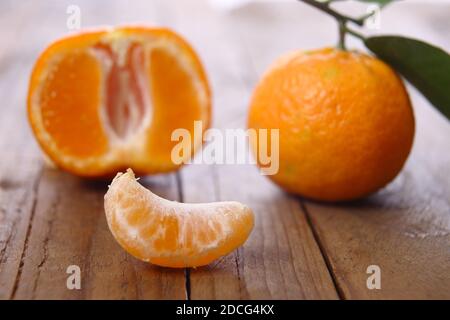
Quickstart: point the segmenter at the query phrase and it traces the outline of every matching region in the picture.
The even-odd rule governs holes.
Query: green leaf
[[[396,1],[400,1],[398,0],[357,0],[357,1],[369,3],[376,3],[383,7],[384,6],[385,6],[390,3]]]
[[[439,48],[418,40],[396,36],[376,36],[367,38],[364,42],[367,47],[381,59],[388,63],[401,74],[413,85],[441,112],[450,120],[450,55],[445,51]]]

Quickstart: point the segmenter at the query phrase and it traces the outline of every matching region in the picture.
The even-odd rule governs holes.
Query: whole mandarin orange
[[[365,196],[381,188],[395,178],[402,168],[411,150],[415,128],[414,115],[408,94],[401,79],[390,67],[378,59],[362,53],[328,48],[306,52],[297,51],[279,58],[265,74],[257,85],[251,100],[248,121],[249,128],[260,129],[279,129],[279,169],[277,173],[268,177],[287,191],[317,200],[330,201],[349,200]],[[255,153],[257,145],[253,142],[252,148]]]

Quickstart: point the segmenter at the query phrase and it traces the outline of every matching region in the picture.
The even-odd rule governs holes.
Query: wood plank
[[[225,200],[236,200],[247,204],[253,209],[256,215],[255,229],[249,239],[242,248],[210,266],[191,271],[191,299],[336,299],[337,295],[324,261],[298,201],[284,193],[260,175],[256,168],[236,165],[211,168],[212,173],[211,184],[206,179],[207,173],[200,171],[203,178],[199,184],[193,184],[192,175],[199,174],[196,166],[182,171],[184,199],[191,201],[201,200],[197,196],[213,185],[217,190],[218,195],[217,199],[205,198],[200,201]]]
[[[6,44],[0,50],[0,102],[0,146],[3,152],[0,168],[0,299],[17,298],[66,299],[107,299],[220,298],[271,298],[282,299],[337,298],[337,294],[325,262],[327,262],[342,297],[351,299],[372,298],[449,298],[450,232],[449,131],[448,121],[435,114],[423,99],[414,94],[413,99],[418,120],[414,151],[403,174],[387,188],[367,199],[349,204],[329,205],[303,201],[285,194],[258,173],[253,166],[188,166],[177,175],[161,176],[142,180],[151,190],[167,198],[192,202],[223,200],[239,200],[251,206],[257,214],[255,230],[244,247],[210,266],[191,270],[187,282],[183,271],[155,267],[138,261],[122,250],[112,238],[107,228],[102,205],[107,182],[87,182],[43,165],[41,154],[34,142],[24,116],[27,75],[38,51],[57,36],[67,33],[64,16],[66,4],[49,2],[38,6],[14,5],[19,14],[0,18]],[[205,2],[137,1],[131,6],[123,0],[108,7],[88,1],[77,1],[81,8],[83,25],[113,24],[139,20],[172,26],[191,41],[205,62],[215,93],[215,127],[243,127],[251,88],[260,74],[276,56],[291,49],[317,47],[334,43],[333,21],[313,10],[297,4],[257,3],[225,14],[212,10]],[[413,11],[389,9],[382,24],[395,32],[421,37],[430,36],[430,40],[448,48],[449,23],[441,13],[445,10],[417,5]],[[82,268],[82,290],[66,290],[66,267],[75,263]],[[368,290],[366,269],[369,264],[378,264],[382,271],[382,290]],[[439,30],[423,21],[422,13],[441,18]],[[20,16],[23,23],[12,29],[13,16]],[[36,29],[42,19],[46,21],[45,27]],[[306,28],[315,20],[322,22],[311,28]]]
[[[16,152],[2,158],[2,164],[0,170],[0,299],[7,299],[11,297],[17,284],[16,280],[18,273],[22,266],[21,261],[23,251],[26,244],[26,238],[29,231],[28,227],[32,216],[36,201],[36,187],[39,181],[41,165],[41,161],[35,157],[26,157]],[[17,163],[28,164],[24,169],[17,170]]]
[[[143,263],[127,254],[115,241],[108,229],[103,208],[103,197],[107,189],[107,182],[88,182],[42,164],[42,155],[29,131],[25,115],[25,105],[28,71],[31,67],[37,52],[55,37],[67,32],[64,19],[56,19],[64,17],[66,5],[58,4],[49,10],[47,2],[32,15],[22,32],[34,35],[31,47],[11,47],[4,57],[8,58],[12,52],[18,55],[5,66],[6,70],[1,79],[1,97],[6,107],[1,109],[0,126],[1,137],[9,137],[0,141],[4,154],[0,168],[0,299],[37,299],[186,299],[184,271],[160,268]],[[144,183],[156,193],[174,201],[179,199],[178,185],[174,174],[143,179]],[[78,265],[81,269],[82,290],[68,290],[66,284],[68,265]],[[106,7],[101,10],[101,19],[112,23],[119,22],[121,13],[128,13],[135,16],[140,14],[126,5],[127,10],[111,11]],[[99,11],[93,9],[89,1],[78,1],[87,22],[91,16],[100,17]],[[44,16],[48,18],[48,28],[34,28]],[[16,90],[5,90],[10,83],[18,84]],[[141,2],[142,7],[134,7],[135,10],[143,10],[145,3]],[[149,12],[155,13],[153,7],[146,5]]]
[[[220,166],[192,165],[182,169],[183,202],[200,202],[230,200],[240,201],[252,207],[256,215],[255,229],[246,244],[240,249],[209,266],[190,270],[190,298],[196,299],[336,299],[337,294],[321,254],[298,201],[285,194],[260,175],[253,165]],[[244,127],[246,109],[245,100],[249,95],[248,77],[252,76],[240,46],[239,42],[233,41],[235,34],[230,33],[222,17],[203,2],[193,1],[188,4],[177,3],[175,14],[171,26],[180,31],[198,48],[208,70],[215,91],[215,126],[221,128]],[[188,18],[184,14],[188,9],[190,13]],[[198,25],[192,21],[201,21]]]
[[[326,257],[342,297],[350,299],[379,298],[449,298],[450,276],[449,270],[450,262],[450,193],[449,180],[450,164],[449,123],[434,112],[428,103],[410,87],[417,120],[416,143],[405,170],[391,185],[371,197],[349,204],[325,204],[303,201],[316,236]],[[273,50],[265,50],[268,45],[280,49],[279,54],[297,48],[307,48],[322,47],[329,36],[336,37],[331,32],[335,27],[328,24],[331,19],[301,4],[301,12],[290,3],[276,5],[263,3],[248,6],[234,13],[231,25],[240,30],[243,45],[259,75],[275,57]],[[450,46],[448,35],[450,23],[442,14],[448,4],[429,5],[403,2],[387,8],[383,14],[381,30],[368,31],[372,33],[396,33],[426,39],[445,48]],[[380,265],[382,272],[382,290],[368,290],[366,286],[366,269],[371,264]],[[351,46],[362,48],[361,42],[350,41]],[[435,19],[441,22],[439,30],[433,27]],[[295,29],[295,40],[292,35]],[[252,15],[251,21],[247,18]]]
[[[1,65],[2,71],[0,98],[2,105],[0,112],[0,137],[4,137],[0,142],[2,153],[0,165],[0,299],[9,299],[17,286],[17,276],[22,266],[21,258],[29,231],[29,223],[32,217],[37,198],[36,190],[40,179],[42,163],[41,157],[36,155],[36,147],[28,144],[30,140],[29,132],[25,118],[24,89],[28,80],[16,74],[26,74],[27,66],[21,62],[14,64],[5,64]],[[11,82],[15,84],[13,88],[7,88]]]
[[[415,145],[407,166],[398,178],[386,188],[369,198],[348,205],[330,206],[308,202],[306,206],[317,234],[330,262],[339,287],[346,299],[450,299],[450,179],[450,146],[446,138],[450,137],[450,126],[447,120],[431,111],[428,103],[418,96],[414,96],[416,107],[417,128]],[[368,290],[366,286],[366,268],[370,265],[378,265],[381,269],[381,290]]]
[[[185,299],[185,279],[183,270],[170,270],[143,263],[127,254],[116,242],[109,231],[103,209],[103,197],[107,189],[107,182],[88,182],[53,169],[44,169],[38,188],[36,205],[31,230],[24,255],[22,271],[14,299],[137,299]],[[155,192],[169,199],[177,200],[177,188],[174,176],[154,177],[142,180]],[[71,265],[78,265],[81,270],[81,290],[68,290],[66,286],[66,268]]]

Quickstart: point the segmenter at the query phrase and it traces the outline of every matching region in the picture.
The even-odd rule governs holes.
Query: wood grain
[[[219,165],[215,166],[193,165],[185,168],[181,171],[183,190],[183,200],[187,202],[201,202],[235,200],[245,203],[253,209],[256,215],[256,223],[253,233],[242,248],[207,267],[190,270],[190,298],[198,299],[336,299],[337,294],[321,253],[314,239],[303,212],[298,202],[282,192],[264,177],[251,165]],[[187,4],[177,4],[174,11],[173,26],[182,31],[194,44],[208,38],[217,40],[204,48],[201,53],[209,68],[213,85],[217,84],[215,92],[215,109],[218,114],[215,118],[215,126],[222,128],[245,128],[246,100],[250,93],[247,79],[243,77],[249,69],[238,38],[228,30],[228,26],[223,18],[200,1],[192,1]],[[199,25],[191,25],[191,20],[200,21],[208,26],[207,31]],[[191,13],[189,17],[182,14],[189,9]],[[217,51],[225,54],[217,55]]]
[[[107,182],[87,182],[45,165],[26,122],[25,103],[28,73],[37,53],[46,43],[41,42],[29,50],[18,45],[10,48],[6,55],[0,56],[0,65],[6,58],[10,61],[1,77],[1,98],[5,105],[1,110],[0,142],[3,154],[0,169],[0,240],[0,299],[186,299],[185,270],[169,270],[145,264],[133,258],[120,248],[108,230],[103,208],[103,197],[107,189]],[[39,19],[46,13],[54,27],[33,32],[40,41],[51,41],[56,30],[65,30],[65,20],[55,19],[58,12],[63,19],[66,7],[62,5],[53,7],[48,3],[34,9],[33,14],[28,14],[30,7],[14,7],[18,16],[27,13],[27,17]],[[179,200],[179,190],[175,175],[153,177],[142,181],[156,193],[168,199]],[[66,286],[67,267],[71,265],[77,265],[81,268],[82,280],[82,290],[68,290]],[[119,21],[119,11],[103,7],[101,14],[105,21]],[[35,20],[28,23],[15,38],[20,40],[39,22]],[[99,12],[88,1],[80,3],[81,8],[99,17]],[[5,90],[10,83],[16,84],[15,90]],[[146,6],[151,13],[153,6]],[[13,60],[10,53],[16,54]]]
[[[235,252],[208,267],[191,270],[191,299],[227,299],[231,298],[256,299],[336,299],[337,295],[330,276],[298,201],[288,196],[264,179],[254,167],[221,167],[209,168],[212,185],[217,189],[217,198],[209,198],[199,199],[199,194],[208,194],[202,190],[208,185],[190,186],[194,169],[183,171],[184,191],[184,199],[191,201],[236,200],[247,204],[254,210],[256,217],[254,231],[244,246]],[[208,176],[205,171],[202,176]]]
[[[339,287],[346,299],[450,299],[450,145],[445,137],[450,137],[450,127],[446,119],[436,114],[425,104],[422,98],[416,96],[417,131],[415,145],[409,162],[399,177],[386,188],[366,199],[354,203],[339,205],[325,205],[307,202],[306,206],[321,244],[331,265]],[[378,265],[381,269],[382,285],[380,290],[368,290],[366,286],[366,270],[369,265]]]
[[[17,285],[17,276],[22,267],[22,254],[26,246],[30,228],[30,223],[37,200],[37,186],[40,180],[42,164],[41,156],[36,153],[36,147],[29,145],[30,138],[24,114],[24,94],[23,89],[26,85],[26,78],[15,79],[14,76],[18,73],[26,73],[26,68],[21,62],[13,65],[2,64],[2,84],[3,90],[0,91],[0,97],[2,104],[0,123],[0,146],[2,153],[0,167],[0,299],[7,299],[11,297]],[[8,88],[7,82],[16,84],[16,86]]]
[[[322,204],[299,199],[305,209],[313,230],[333,276],[341,297],[347,299],[422,299],[433,298],[448,299],[450,295],[450,178],[450,144],[448,140],[450,129],[448,121],[436,113],[429,104],[410,87],[416,116],[417,126],[414,148],[406,167],[399,177],[385,189],[367,199],[347,204]],[[329,18],[303,5],[301,9],[308,12],[303,14],[290,3],[279,4],[275,12],[270,10],[271,4],[263,4],[242,9],[229,25],[240,31],[243,45],[257,73],[261,74],[274,57],[275,50],[280,49],[287,51],[299,48],[320,47],[316,42],[326,40],[325,30],[333,28],[327,25]],[[450,46],[447,34],[450,29],[450,22],[442,18],[442,11],[448,10],[450,4],[432,5],[403,3],[386,9],[379,33],[397,33],[425,39],[445,48]],[[366,272],[368,265],[380,265],[382,277],[382,290],[369,290],[366,285],[368,276]],[[303,28],[313,20],[317,21],[314,30]],[[251,20],[246,18],[245,12],[258,11]],[[291,11],[309,20],[295,19]],[[435,21],[440,25],[439,31],[428,22]],[[361,43],[351,41],[352,46],[362,48]],[[272,47],[277,49],[266,50],[269,42]],[[271,22],[267,28],[269,18]]]
[[[22,259],[23,264],[19,274],[18,285],[13,297],[17,299],[148,299],[185,299],[185,280],[183,270],[168,270],[145,264],[129,256],[114,240],[107,226],[103,206],[103,197],[107,189],[107,182],[86,182],[54,169],[44,169],[37,190],[36,201],[30,232]],[[166,177],[154,177],[145,181],[147,186],[162,196],[177,201],[177,191],[174,176]],[[70,264],[81,267],[82,277],[81,290],[68,290],[66,286],[67,268]]]
[[[140,179],[142,183],[156,193],[169,199],[190,202],[237,200],[248,204],[256,212],[256,225],[251,237],[242,248],[206,267],[188,270],[173,270],[152,266],[136,260],[120,248],[109,232],[103,212],[103,196],[107,189],[107,182],[88,182],[64,173],[45,164],[26,121],[25,99],[29,72],[39,51],[56,38],[70,32],[65,25],[67,2],[43,1],[37,4],[0,2],[0,36],[3,40],[0,50],[0,158],[0,299],[337,299],[400,299],[423,298],[450,299],[450,172],[449,123],[434,111],[425,100],[410,87],[417,120],[417,129],[414,149],[404,171],[391,185],[369,198],[347,204],[321,204],[288,195],[259,174],[254,166],[231,165],[191,165],[176,174]],[[173,27],[190,41],[204,62],[213,87],[214,99],[214,126],[220,128],[244,128],[248,101],[256,81],[275,58],[286,51],[299,48],[315,48],[333,44],[335,38],[333,21],[310,8],[295,2],[258,2],[230,11],[222,11],[203,1],[129,1],[99,2],[79,0],[72,2],[81,8],[83,27],[140,21]],[[448,49],[450,24],[446,14],[450,5],[403,4],[391,5],[383,16],[381,32],[398,33],[426,39]],[[382,290],[368,290],[366,268],[371,264],[380,265],[382,273]],[[66,289],[67,267],[74,264],[82,269],[82,290]],[[349,45],[361,48],[361,43],[349,40]]]

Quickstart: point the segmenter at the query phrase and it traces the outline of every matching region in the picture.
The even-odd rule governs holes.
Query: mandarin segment
[[[153,49],[150,55],[149,71],[150,77],[150,91],[153,98],[153,114],[151,130],[148,143],[148,152],[152,155],[152,159],[160,159],[159,163],[170,163],[170,159],[171,151],[177,142],[170,139],[173,131],[179,128],[185,128],[192,132],[194,131],[194,121],[201,119],[205,120],[202,116],[203,110],[195,106],[201,105],[201,100],[205,98],[198,94],[198,84],[189,80],[190,76],[183,66],[183,62],[178,60],[170,51],[159,49]],[[197,147],[193,143],[192,148]]]
[[[136,180],[133,172],[129,169],[125,174],[119,173],[113,181],[105,197],[105,211],[109,227],[112,233],[121,246],[128,252],[139,259],[159,265],[170,267],[194,267],[208,264],[214,260],[229,253],[244,243],[248,237],[254,225],[254,218],[252,210],[239,202],[223,202],[196,204],[188,204],[165,200],[157,196],[140,185]]]
[[[40,97],[41,115],[45,131],[52,139],[57,149],[61,149],[65,155],[79,157],[88,157],[102,155],[107,151],[108,141],[100,119],[100,90],[101,72],[99,64],[94,56],[85,51],[74,52],[67,54],[50,69],[47,78],[42,87]],[[75,119],[70,121],[67,119]]]

